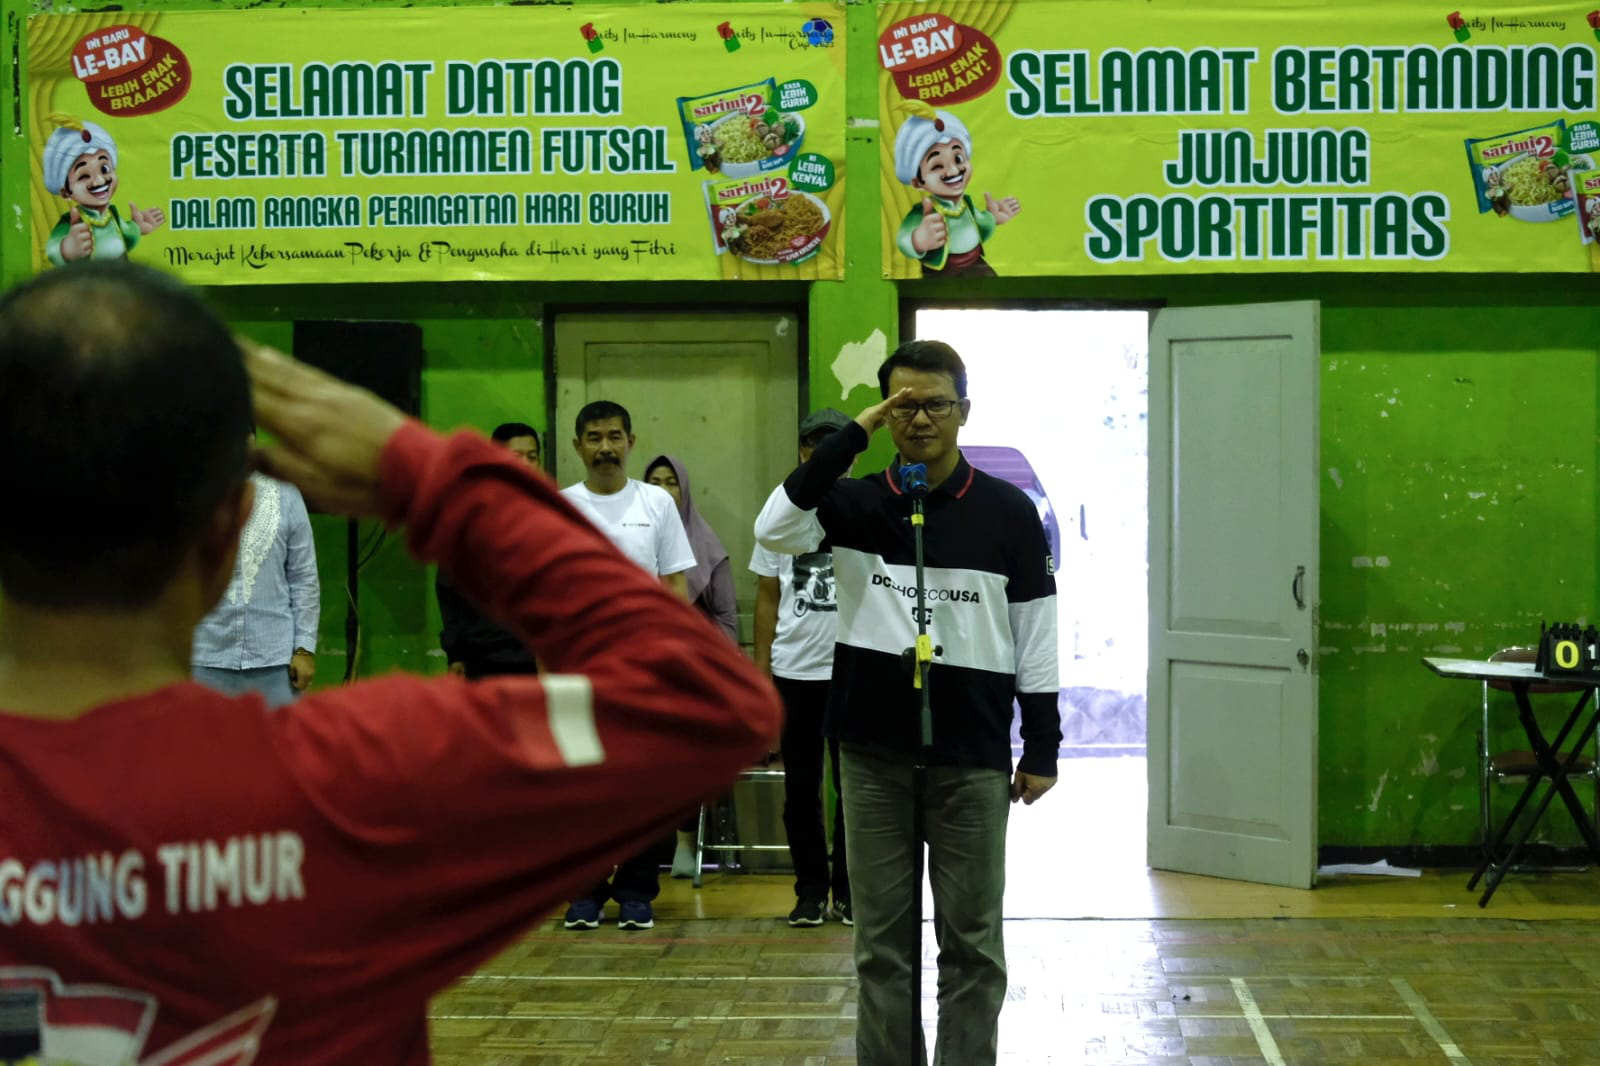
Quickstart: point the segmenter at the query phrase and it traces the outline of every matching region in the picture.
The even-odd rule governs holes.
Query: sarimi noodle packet
[[[1491,211],[1498,215],[1509,215],[1524,221],[1549,221],[1571,214],[1575,208],[1570,179],[1567,172],[1566,125],[1563,119],[1549,124],[1487,138],[1465,140],[1465,144],[1481,214]]]
[[[776,174],[770,176],[705,182],[703,186],[717,254],[730,251],[750,262],[767,264],[800,262],[815,256],[832,222],[826,203],[811,194],[793,189],[786,175]]]
[[[693,169],[700,168],[732,178],[757,176],[789,168],[795,159],[805,135],[805,119],[801,114],[781,112],[773,103],[777,91],[774,78],[704,97],[679,99],[679,109]]]
[[[1600,170],[1575,171],[1571,174],[1577,201],[1577,212],[1583,243],[1590,244],[1600,240]]]
[[[755,151],[752,147],[741,143],[725,147],[716,136],[720,123],[732,115],[760,116],[770,109],[776,92],[775,77],[763,81],[702,96],[678,98],[678,109],[686,140],[692,169],[704,168],[714,173],[720,169],[721,156],[725,154],[744,155]],[[731,125],[725,128],[731,133],[735,129]]]

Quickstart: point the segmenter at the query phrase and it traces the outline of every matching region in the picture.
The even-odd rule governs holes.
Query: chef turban
[[[59,115],[52,115],[51,120],[57,123],[58,127],[47,140],[43,149],[42,166],[44,181],[51,194],[59,194],[67,182],[68,174],[73,163],[84,154],[104,150],[115,167],[117,162],[117,151],[115,143],[104,128],[95,123]]]
[[[925,103],[909,101],[901,107],[910,114],[897,133],[894,148],[895,171],[897,179],[903,184],[910,184],[918,175],[921,162],[934,145],[960,140],[970,160],[972,145],[967,128],[958,118],[948,112],[936,111]]]

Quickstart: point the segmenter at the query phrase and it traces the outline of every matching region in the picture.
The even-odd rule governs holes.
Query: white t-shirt
[[[684,572],[695,567],[696,561],[675,503],[670,494],[658,486],[631,479],[617,494],[595,495],[581,482],[563,489],[562,493],[627,556],[651,574],[663,576]]]
[[[815,552],[799,555],[780,555],[756,544],[748,569],[761,576],[778,578],[780,591],[776,629],[771,652],[772,673],[776,676],[794,680],[827,680],[831,679],[838,618],[835,579],[831,552]]]

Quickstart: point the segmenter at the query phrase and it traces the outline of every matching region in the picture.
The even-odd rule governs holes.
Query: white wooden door
[[[572,445],[574,420],[584,403],[602,399],[619,403],[630,412],[637,442],[628,462],[630,477],[643,479],[650,459],[663,453],[676,455],[688,469],[696,508],[709,522],[728,551],[739,604],[741,641],[751,642],[755,583],[749,564],[754,543],[753,522],[768,494],[796,466],[799,399],[799,348],[796,316],[776,311],[562,314],[555,323],[556,421],[549,436],[557,482],[565,487],[584,477]]]
[[[1150,666],[1148,688],[1149,864],[1157,868],[1295,887],[1311,887],[1315,879],[1317,806],[1318,428],[1319,306],[1308,303],[1161,310],[1153,319],[1150,352]]]

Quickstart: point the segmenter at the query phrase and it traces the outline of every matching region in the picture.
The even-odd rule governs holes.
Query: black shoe
[[[625,930],[653,929],[653,909],[649,901],[621,901],[619,909],[618,928]]]
[[[572,903],[566,913],[564,923],[565,929],[597,929],[602,921],[602,906],[593,900],[577,900]]]
[[[800,927],[805,926],[814,927],[824,924],[826,905],[824,900],[813,898],[801,898],[788,916],[788,924],[792,927]]]
[[[850,899],[840,900],[836,898],[833,903],[833,915],[846,926],[854,926]]]

